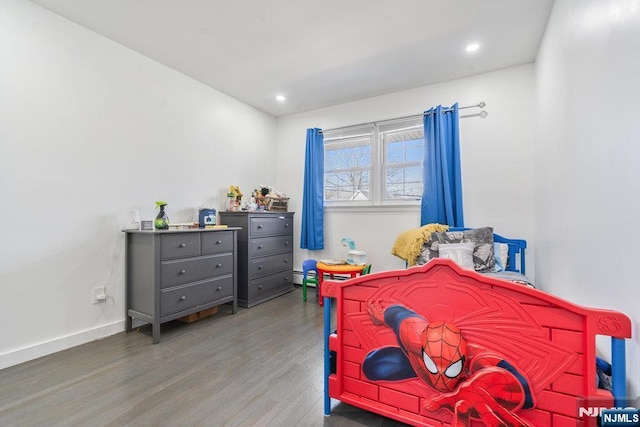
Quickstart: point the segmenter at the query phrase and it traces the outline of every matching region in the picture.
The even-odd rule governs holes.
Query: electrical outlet
[[[104,303],[106,300],[106,290],[105,286],[99,286],[93,288],[93,298],[92,300],[93,304],[97,304]]]

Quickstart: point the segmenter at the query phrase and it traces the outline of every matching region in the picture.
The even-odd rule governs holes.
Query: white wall
[[[296,213],[296,230],[300,230],[306,128],[317,127],[328,129],[416,114],[439,104],[450,105],[456,102],[463,106],[486,102],[487,118],[473,117],[461,118],[460,124],[465,220],[465,225],[475,227],[489,225],[505,236],[523,238],[533,243],[533,158],[535,110],[534,79],[534,65],[526,65],[495,72],[428,86],[281,118],[278,122],[278,156],[284,167],[278,167],[277,181],[280,188],[294,196],[290,202]],[[395,238],[403,231],[419,227],[420,217],[419,206],[412,209],[369,209],[365,211],[354,209],[325,209],[325,251],[307,251],[299,248],[299,236],[296,237],[295,265],[300,266],[304,259],[340,258],[348,251],[338,243],[345,236],[353,238],[358,249],[366,251],[375,271],[404,267],[404,262],[390,253]],[[476,110],[461,110],[461,116],[480,112]],[[529,250],[528,262],[531,266],[535,251]],[[533,267],[528,274],[534,279]]]
[[[261,183],[275,183],[275,119],[210,88],[28,2],[21,0],[0,1],[0,181],[2,234],[0,256],[0,368],[124,330],[123,228],[130,209],[138,208],[146,219],[155,217],[155,200],[166,199],[169,218],[174,222],[194,221],[197,205],[208,204],[221,208],[229,185],[236,184],[247,191]],[[106,284],[109,300],[103,305],[92,305],[92,287]]]
[[[635,336],[628,344],[627,360],[630,385],[629,396],[637,396],[640,392],[640,341],[638,337],[640,289],[638,285],[638,268],[640,232],[637,222],[640,215],[640,169],[637,165],[640,155],[640,88],[638,84],[640,73],[640,2],[625,0],[556,0],[536,65],[538,118],[535,158],[535,218],[536,280],[547,290],[581,304],[619,310],[631,316]],[[607,350],[601,343],[598,348],[606,354]]]

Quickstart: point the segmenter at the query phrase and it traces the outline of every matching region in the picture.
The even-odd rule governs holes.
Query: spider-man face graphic
[[[466,371],[467,351],[467,344],[460,331],[456,326],[448,322],[442,321],[437,321],[428,324],[422,333],[422,350],[423,360],[427,371],[425,380],[438,391],[445,392],[453,391],[464,375],[461,374]]]

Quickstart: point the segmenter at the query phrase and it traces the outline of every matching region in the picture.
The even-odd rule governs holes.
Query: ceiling
[[[263,111],[277,117],[491,71],[534,61],[554,0],[223,0],[29,0],[167,66]],[[479,42],[480,48],[471,55],[464,48],[471,42]],[[286,102],[275,101],[276,94],[286,95]]]

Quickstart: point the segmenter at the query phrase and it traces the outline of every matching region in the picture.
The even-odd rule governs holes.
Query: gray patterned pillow
[[[484,271],[493,270],[495,263],[493,229],[492,227],[483,227],[462,231],[451,231],[432,234],[429,242],[425,246],[429,244],[429,252],[431,257],[434,248],[437,256],[439,243],[458,243],[473,242],[475,245],[473,253],[474,267],[475,271]]]
[[[422,250],[416,261],[416,265],[421,265],[425,264],[430,260],[439,256],[439,242],[437,236],[438,233],[432,233],[429,240],[423,244]]]

